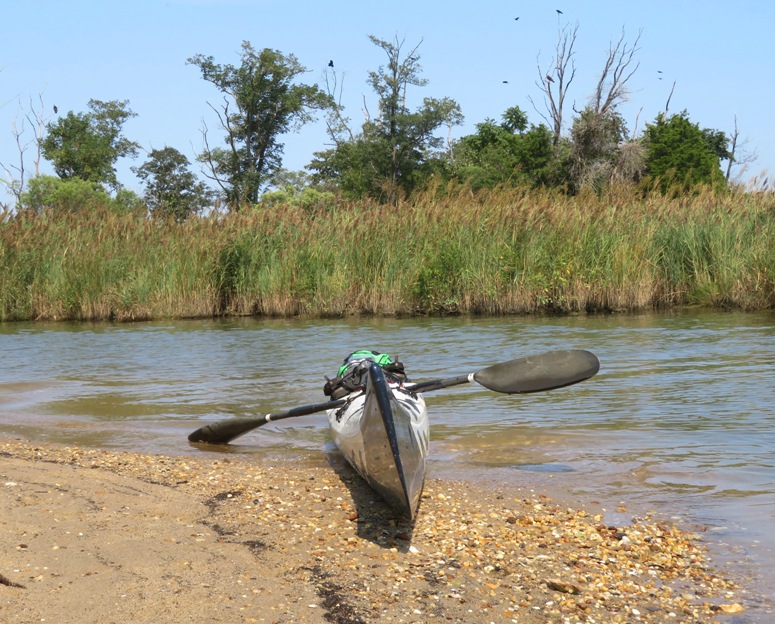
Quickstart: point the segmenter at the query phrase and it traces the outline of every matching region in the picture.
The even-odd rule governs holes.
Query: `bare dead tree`
[[[369,111],[365,92],[362,95],[362,113],[364,117],[364,121],[367,123],[371,121],[371,115]]]
[[[642,33],[641,29],[632,46],[628,46],[625,40],[625,32],[623,27],[621,35],[616,43],[611,43],[607,57],[592,99],[592,108],[597,115],[605,115],[613,110],[621,103],[627,100],[630,93],[628,83],[639,67],[640,63],[635,61],[635,55],[639,51],[638,44]]]
[[[530,97],[529,98],[534,108],[553,130],[553,145],[557,147],[561,135],[563,119],[563,112],[568,91],[576,73],[573,50],[579,26],[577,22],[573,28],[566,24],[558,33],[558,39],[551,69],[545,71],[537,58],[537,65],[539,80],[535,83],[543,94],[546,112],[539,109]]]
[[[740,167],[740,171],[737,173],[736,178],[742,177],[745,173],[750,165],[758,159],[758,154],[756,150],[750,151],[747,149],[748,139],[740,140],[740,132],[738,126],[736,114],[734,117],[734,129],[730,137],[730,144],[729,155],[726,173],[726,181],[730,181],[733,166]]]
[[[222,178],[218,174],[218,169],[216,161],[212,157],[213,152],[210,146],[208,138],[208,126],[203,118],[201,132],[204,149],[203,153],[199,156],[199,160],[207,167],[202,167],[201,171],[204,176],[218,185],[225,196],[229,189]],[[210,106],[215,112],[220,119],[220,112],[211,105]],[[226,106],[228,110],[228,101]]]
[[[734,121],[734,130],[730,138],[730,144],[729,156],[725,178],[729,182],[731,174],[732,167],[735,160],[736,153],[737,147],[737,143],[739,136],[739,130],[737,124],[737,119],[735,114]]]
[[[640,116],[643,110],[642,106],[638,111],[637,115],[636,116],[632,131],[631,131],[629,139],[630,141],[634,141],[636,136],[637,136],[637,130]]]
[[[676,86],[676,82],[674,81],[672,85],[671,90],[666,102],[665,109],[665,114],[666,116],[669,110],[670,99],[671,101]]]
[[[12,164],[0,163],[0,167],[9,179],[4,181],[17,202],[20,203],[27,179],[26,156],[30,149],[34,149],[34,159],[33,175],[37,177],[40,173],[40,164],[42,157],[41,145],[44,138],[46,125],[53,115],[47,113],[42,94],[38,94],[39,108],[35,111],[35,105],[31,96],[28,110],[24,111],[21,123],[14,121],[11,129],[18,155],[18,164]],[[31,136],[27,131],[31,129]]]
[[[620,37],[609,44],[609,49],[593,93],[585,110],[576,119],[572,128],[574,161],[573,170],[579,186],[591,186],[600,189],[602,184],[617,181],[634,181],[639,178],[645,162],[642,147],[631,139],[626,141],[626,129],[623,119],[617,110],[620,104],[626,101],[631,93],[628,84],[640,66],[636,56],[642,31],[639,32],[633,44],[629,45],[625,40],[625,31],[623,27]]]
[[[631,140],[622,144],[618,151],[617,156],[610,173],[609,182],[636,182],[640,180],[645,170],[646,156],[646,151],[645,147],[641,141]]]
[[[342,101],[344,82],[344,74],[340,83],[337,74],[330,63],[324,74],[325,91],[334,104],[327,114],[325,120],[327,132],[334,145],[339,145],[348,141],[354,141],[354,136],[350,126],[350,119],[344,115],[344,108]]]
[[[34,175],[38,176],[40,172],[40,164],[42,157],[42,143],[44,138],[46,125],[53,116],[58,113],[58,109],[54,105],[52,114],[46,114],[46,108],[41,93],[38,97],[39,103],[39,107],[36,113],[33,108],[32,99],[30,97],[30,111],[26,116],[27,120],[33,128],[35,149],[34,168]]]
[[[17,147],[18,157],[18,164],[0,163],[0,168],[8,178],[7,180],[0,178],[18,203],[20,202],[21,196],[24,186],[26,173],[25,166],[25,154],[29,146],[29,142],[24,137],[24,124],[20,128],[14,120],[11,132]]]

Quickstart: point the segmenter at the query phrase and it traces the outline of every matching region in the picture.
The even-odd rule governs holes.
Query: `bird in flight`
[[[519,17],[515,17],[514,20],[516,21],[520,19]]]
[[[508,84],[509,81],[507,80],[503,80],[502,83],[504,84]]]
[[[333,60],[329,60],[328,64],[328,68],[329,67],[333,68],[334,67],[334,63]]]

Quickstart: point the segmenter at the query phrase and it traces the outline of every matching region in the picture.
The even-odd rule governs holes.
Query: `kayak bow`
[[[426,406],[423,397],[387,380],[381,366],[372,362],[368,368],[365,390],[350,395],[345,405],[328,411],[329,422],[336,444],[351,465],[387,503],[411,519],[415,517],[424,484],[429,440],[429,426]]]

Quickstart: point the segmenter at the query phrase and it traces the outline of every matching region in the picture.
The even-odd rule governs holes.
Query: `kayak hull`
[[[379,364],[372,364],[367,373],[365,390],[353,393],[347,403],[340,408],[328,412],[329,423],[337,446],[351,465],[390,506],[413,520],[416,514],[425,479],[429,437],[429,426],[426,406],[423,398],[388,380]]]

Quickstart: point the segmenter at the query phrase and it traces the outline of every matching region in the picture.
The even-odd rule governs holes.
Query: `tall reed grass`
[[[775,200],[772,194],[700,193],[673,200],[658,196],[643,198],[629,191],[613,189],[605,196],[568,197],[554,192],[505,189],[479,194],[452,188],[416,196],[393,208],[368,202],[346,203],[315,212],[288,205],[192,219],[180,225],[102,211],[31,216],[6,214],[0,221],[0,320],[54,319],[127,321],[131,320],[236,315],[337,317],[345,315],[482,314],[566,313],[645,309],[689,304],[744,309],[775,307]]]

